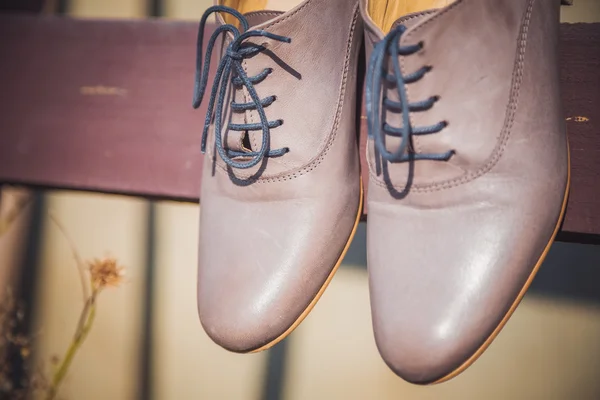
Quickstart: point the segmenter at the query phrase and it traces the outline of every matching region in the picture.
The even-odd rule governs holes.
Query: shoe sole
[[[547,255],[559,230],[565,214],[568,200],[571,180],[571,172],[570,151],[567,143],[567,153],[568,167],[567,182],[561,210],[558,220],[553,233],[550,239],[535,266],[516,299],[500,323],[487,339],[472,356],[456,369],[447,375],[427,385],[433,385],[445,382],[457,376],[463,372],[477,360],[490,345],[500,332],[508,321],[520,303],[531,284]]]
[[[267,344],[257,349],[248,351],[248,353],[256,353],[267,350],[283,340],[295,330],[303,321],[313,309],[327,288],[341,264],[352,242],[362,215],[363,205],[363,183],[361,178],[360,183],[360,196],[357,215],[355,222],[349,237],[335,265],[327,278],[316,295],[307,307],[291,326],[283,333],[275,339]]]

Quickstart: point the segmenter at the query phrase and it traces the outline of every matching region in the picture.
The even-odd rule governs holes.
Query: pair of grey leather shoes
[[[209,102],[202,142],[206,154],[202,185],[198,285],[198,307],[203,328],[216,343],[234,352],[264,351],[287,336],[310,312],[340,265],[360,220],[363,199],[357,138],[357,68],[363,36],[367,55],[366,100],[369,135],[367,154],[370,175],[368,197],[368,264],[374,334],[381,356],[394,372],[411,383],[428,384],[448,380],[463,371],[486,349],[518,305],[548,251],[564,213],[569,183],[568,148],[559,95],[557,48],[559,0],[359,0],[298,0],[288,9],[282,9],[283,0],[221,0],[205,14],[200,26],[195,103]],[[217,28],[203,46],[204,23],[209,15],[216,15]],[[219,57],[218,67],[208,80],[210,54]]]

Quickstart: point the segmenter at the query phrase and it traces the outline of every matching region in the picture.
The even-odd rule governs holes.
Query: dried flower
[[[52,380],[47,391],[45,399],[50,400],[54,399],[63,380],[66,375],[77,352],[84,342],[92,327],[95,319],[96,311],[96,301],[102,289],[106,287],[115,287],[119,286],[123,279],[124,273],[124,268],[120,266],[115,258],[108,257],[103,259],[95,259],[87,263],[90,275],[91,292],[85,303],[72,341],[63,358],[56,363],[57,367]],[[77,254],[75,250],[73,254]],[[55,363],[54,359],[51,363]]]
[[[84,301],[84,305],[72,340],[62,359],[55,355],[50,358],[50,364],[55,367],[51,379],[47,379],[44,373],[45,368],[39,365],[36,370],[32,370],[27,366],[28,360],[32,355],[33,339],[21,333],[23,324],[25,320],[25,308],[16,301],[10,290],[5,294],[6,299],[0,299],[0,399],[23,400],[34,397],[38,394],[43,394],[46,400],[54,400],[76,354],[85,341],[94,323],[98,297],[104,287],[117,287],[123,282],[124,268],[120,266],[115,258],[108,257],[84,262],[64,227],[53,214],[49,213],[50,217],[68,241],[81,279]],[[3,362],[9,351],[16,350],[23,368],[24,378],[18,382],[13,381],[13,372],[11,364]],[[5,217],[0,216],[0,237],[4,233],[24,208],[27,202],[23,200]]]
[[[122,283],[124,274],[124,268],[118,265],[116,258],[105,258],[103,259],[95,259],[89,263],[89,270],[91,275],[92,287],[96,290],[106,287],[117,287]]]

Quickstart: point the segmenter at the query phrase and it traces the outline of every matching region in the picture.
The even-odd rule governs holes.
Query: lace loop
[[[434,125],[421,127],[412,127],[410,121],[410,112],[426,111],[431,108],[439,98],[435,95],[426,100],[413,103],[409,103],[406,89],[406,85],[417,81],[425,76],[432,69],[427,65],[410,74],[403,75],[400,66],[399,57],[412,55],[423,48],[423,43],[405,46],[400,46],[400,40],[407,28],[400,24],[383,38],[380,42],[376,44],[371,55],[366,80],[366,105],[369,135],[374,138],[375,148],[382,158],[392,163],[413,160],[427,160],[446,161],[454,154],[453,150],[438,154],[408,154],[408,147],[413,135],[427,135],[437,133],[444,129],[447,125],[445,120]],[[381,121],[381,109],[382,105],[388,110],[402,113],[402,128],[393,127]],[[393,152],[388,151],[385,145],[385,135],[402,138],[399,147]],[[384,96],[385,85],[384,80],[396,88],[398,92],[399,101],[393,101]],[[393,73],[387,73],[384,63],[388,56],[392,63]]]
[[[255,76],[249,77],[245,71],[242,64],[243,60],[265,50],[264,46],[246,42],[245,40],[255,37],[265,37],[279,42],[290,43],[291,39],[287,37],[274,34],[264,30],[249,30],[249,24],[245,16],[236,10],[225,6],[214,6],[207,9],[200,21],[197,40],[196,68],[193,106],[196,110],[202,102],[208,85],[210,62],[216,41],[221,35],[231,34],[233,37],[218,65],[212,86],[203,129],[201,145],[201,151],[205,153],[208,134],[212,119],[214,119],[216,148],[219,155],[227,165],[233,168],[244,169],[250,168],[262,161],[264,157],[276,157],[285,154],[288,148],[270,150],[270,130],[281,125],[283,121],[268,121],[264,108],[275,102],[276,96],[270,96],[261,100],[253,86],[266,78],[274,70],[267,68]],[[231,103],[231,109],[235,112],[243,112],[251,110],[257,110],[261,122],[250,124],[229,124],[228,129],[234,131],[262,131],[262,142],[260,148],[255,151],[237,151],[226,149],[224,145],[223,134],[223,119],[224,105],[227,93],[228,82],[239,87],[245,87],[252,101],[245,103]],[[211,36],[207,45],[203,63],[202,51],[204,32],[207,19],[211,14],[220,12],[230,14],[238,20],[241,26],[242,30],[230,24],[225,24],[218,27]],[[249,158],[249,161],[238,161],[238,157]]]

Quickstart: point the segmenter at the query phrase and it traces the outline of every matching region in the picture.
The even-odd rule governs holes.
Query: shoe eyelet
[[[424,48],[424,41],[420,41],[418,44],[419,48],[422,49]]]

